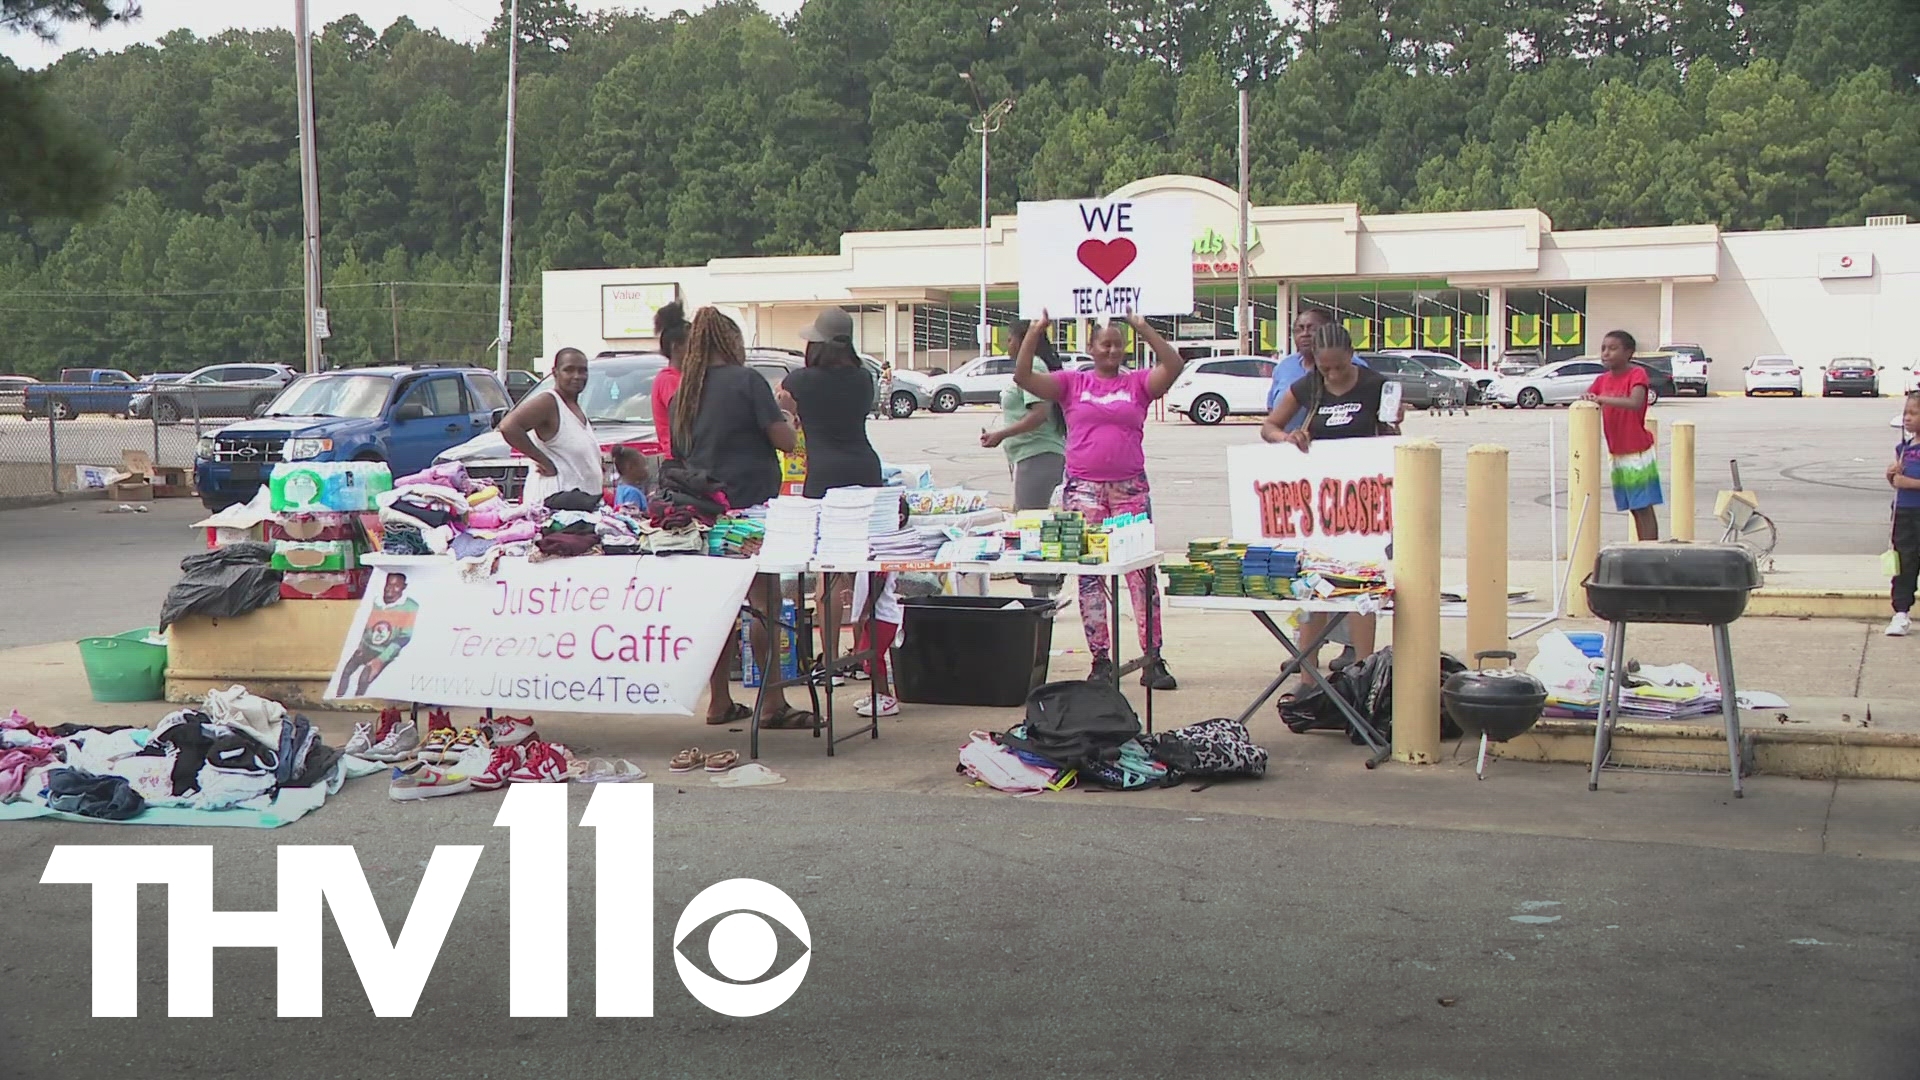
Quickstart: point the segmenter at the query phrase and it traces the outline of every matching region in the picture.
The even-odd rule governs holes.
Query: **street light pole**
[[[510,313],[511,260],[514,195],[515,133],[517,76],[517,0],[509,0],[508,66],[503,199],[503,213],[501,235],[502,244],[498,320],[498,347],[496,366],[498,376],[504,382],[507,373],[512,332]]]
[[[305,356],[307,373],[319,373],[322,359],[321,294],[321,268],[319,248],[319,213],[317,171],[317,149],[314,114],[310,38],[306,0],[294,0],[295,15],[297,104],[300,139],[303,206],[303,244]]]
[[[979,119],[968,126],[981,137],[980,214],[980,275],[979,316],[976,328],[976,340],[983,354],[988,350],[991,341],[987,301],[989,279],[989,137],[999,130],[1004,119],[1014,106],[1013,99],[1003,99],[990,107],[985,106],[971,71],[960,75],[968,84],[980,113]]]

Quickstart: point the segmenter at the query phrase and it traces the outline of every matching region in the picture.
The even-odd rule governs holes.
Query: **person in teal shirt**
[[[1053,493],[1064,480],[1066,427],[1059,407],[1012,384],[1001,393],[1002,427],[981,432],[980,441],[984,448],[1000,447],[1007,456],[1014,485],[1014,510],[1049,510]],[[1038,597],[1051,596],[1059,587],[1062,579],[1052,575],[1020,577]],[[1044,341],[1035,356],[1052,371],[1061,371],[1062,363],[1051,341]],[[1024,321],[1014,327],[1014,341],[1024,339],[1027,325]]]

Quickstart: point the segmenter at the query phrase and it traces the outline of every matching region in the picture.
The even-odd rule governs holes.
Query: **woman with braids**
[[[1142,318],[1131,314],[1125,320],[1154,352],[1158,362],[1144,370],[1122,371],[1129,349],[1120,324],[1114,321],[1092,332],[1088,343],[1095,367],[1087,371],[1051,371],[1035,368],[1034,360],[1051,327],[1050,317],[1045,311],[1021,340],[1013,376],[1016,386],[1061,407],[1066,420],[1064,508],[1097,520],[1128,513],[1151,512],[1150,489],[1145,471],[1144,425],[1151,402],[1166,395],[1184,367],[1183,357]],[[1089,681],[1116,681],[1106,581],[1083,576],[1078,589],[1082,620],[1093,662]],[[1143,652],[1157,653],[1162,643],[1157,571],[1152,568],[1127,575]],[[1142,672],[1141,683],[1156,690],[1178,689],[1163,659],[1157,658]]]
[[[730,507],[741,509],[766,503],[778,494],[781,475],[778,453],[793,450],[797,440],[792,420],[780,409],[766,380],[746,365],[746,349],[738,324],[711,306],[698,311],[688,331],[680,366],[680,384],[673,394],[671,422],[677,459],[710,477],[726,495]],[[736,647],[732,634],[712,673],[706,723],[717,726],[741,723],[752,715],[749,709],[732,701],[730,690],[730,664]],[[818,721],[814,715],[791,708],[782,689],[764,694],[761,728],[811,730]],[[779,574],[756,576],[748,603],[771,618],[781,611]],[[771,657],[771,636],[764,620],[754,619],[749,626],[755,656]]]
[[[682,304],[676,301],[662,307],[655,315],[654,326],[661,354],[666,357],[667,367],[657,375],[651,393],[651,414],[663,459],[673,459],[671,403],[682,377],[680,367],[688,338],[689,328]]]
[[[1397,422],[1405,409],[1396,412],[1395,422],[1380,419],[1383,391],[1388,382],[1385,376],[1356,363],[1351,336],[1343,326],[1323,321],[1312,330],[1313,368],[1281,394],[1262,425],[1262,438],[1269,443],[1287,442],[1306,452],[1314,441],[1372,437],[1398,434]],[[1351,628],[1352,650],[1358,659],[1372,656],[1376,635],[1376,616],[1350,616],[1343,624]],[[1309,641],[1318,636],[1327,616],[1317,613],[1308,617],[1305,633]],[[1318,668],[1317,655],[1303,657],[1306,665]],[[1293,423],[1304,414],[1304,423]]]

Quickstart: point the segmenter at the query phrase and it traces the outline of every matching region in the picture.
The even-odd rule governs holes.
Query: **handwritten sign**
[[[1192,206],[1185,197],[1161,195],[1139,200],[1062,200],[1019,204],[1020,279],[1020,316],[1033,319],[1045,311],[1057,319],[1110,319],[1128,315],[1178,315],[1191,313],[1194,307],[1192,265]]]
[[[691,556],[600,557],[530,562],[522,558],[503,559],[494,573],[471,581],[451,559],[368,559],[378,566],[341,652],[327,699],[371,698],[506,710],[691,716],[736,619],[756,566],[750,561]]]
[[[1228,448],[1228,496],[1233,539],[1246,543],[1313,552],[1344,561],[1378,564],[1392,574],[1388,549],[1392,539],[1394,454],[1398,437],[1317,441],[1305,453],[1290,444],[1254,444]]]

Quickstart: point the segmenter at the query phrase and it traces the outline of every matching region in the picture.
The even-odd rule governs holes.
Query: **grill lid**
[[[1760,571],[1750,552],[1739,545],[1668,541],[1659,543],[1626,544],[1604,547],[1598,554],[1591,582],[1596,585],[1619,588],[1658,590],[1697,590],[1704,589],[1749,591],[1762,586]]]

